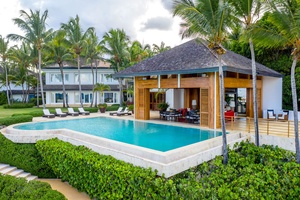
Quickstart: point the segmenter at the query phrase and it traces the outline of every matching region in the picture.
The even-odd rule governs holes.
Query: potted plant
[[[135,105],[132,104],[128,105],[128,110],[132,112],[133,115],[134,113],[134,106]]]
[[[107,104],[105,103],[100,103],[102,104],[98,104],[98,107],[101,113],[105,113],[107,106]]]
[[[170,105],[166,102],[164,103],[160,103],[158,104],[158,108],[162,113],[162,111],[166,111],[169,106]]]

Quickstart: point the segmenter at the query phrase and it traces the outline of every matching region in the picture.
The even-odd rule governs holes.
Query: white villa
[[[42,69],[45,74],[45,80],[44,91],[46,95],[46,106],[61,106],[63,102],[63,96],[62,79],[59,67],[58,65],[46,67]],[[95,72],[94,80],[96,84],[96,82],[105,84],[110,86],[111,90],[109,91],[105,91],[100,97],[97,93],[97,100],[96,104],[103,103],[107,103],[108,105],[120,103],[119,96],[118,81],[114,79],[106,76],[114,73],[113,69],[110,69],[108,65],[102,62],[98,67],[96,76],[96,70],[94,66],[94,74]],[[79,106],[80,104],[79,94],[78,71],[77,66],[64,66],[63,70],[64,74],[64,79],[67,96],[67,101],[70,106]],[[82,92],[81,97],[85,106],[89,105],[92,101],[93,95],[92,74],[92,70],[90,66],[83,66],[80,71]]]

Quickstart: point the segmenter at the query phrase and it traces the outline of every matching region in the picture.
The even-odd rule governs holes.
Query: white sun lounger
[[[75,112],[73,108],[68,108],[68,115],[77,116],[79,116],[79,112]]]
[[[61,109],[59,108],[54,109],[56,110],[56,116],[62,117],[66,117],[67,115],[67,113],[63,113]]]
[[[91,113],[88,111],[86,111],[82,108],[78,108],[79,112],[79,114],[85,115],[89,115]]]
[[[43,113],[44,113],[43,117],[52,118],[56,117],[55,116],[53,113],[52,115],[48,109],[43,109]]]

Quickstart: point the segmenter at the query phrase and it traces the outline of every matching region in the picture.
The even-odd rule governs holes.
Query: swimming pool
[[[198,128],[188,128],[176,126],[158,124],[145,122],[128,120],[105,117],[96,117],[92,118],[86,118],[67,120],[44,122],[31,123],[14,126],[14,128],[24,130],[39,130],[68,129],[88,134],[113,140],[146,148],[163,152],[169,151],[178,148],[213,138],[221,135],[221,132],[206,130],[202,130]]]

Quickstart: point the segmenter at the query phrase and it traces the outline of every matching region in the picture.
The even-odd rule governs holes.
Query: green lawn
[[[0,118],[4,118],[9,117],[13,114],[22,113],[27,113],[31,112],[38,111],[42,110],[43,108],[42,106],[38,108],[37,107],[29,108],[10,109],[4,109],[3,106],[0,106]],[[62,108],[63,113],[64,112],[67,112],[67,108]],[[54,112],[54,109],[56,108],[50,108],[50,112]]]

